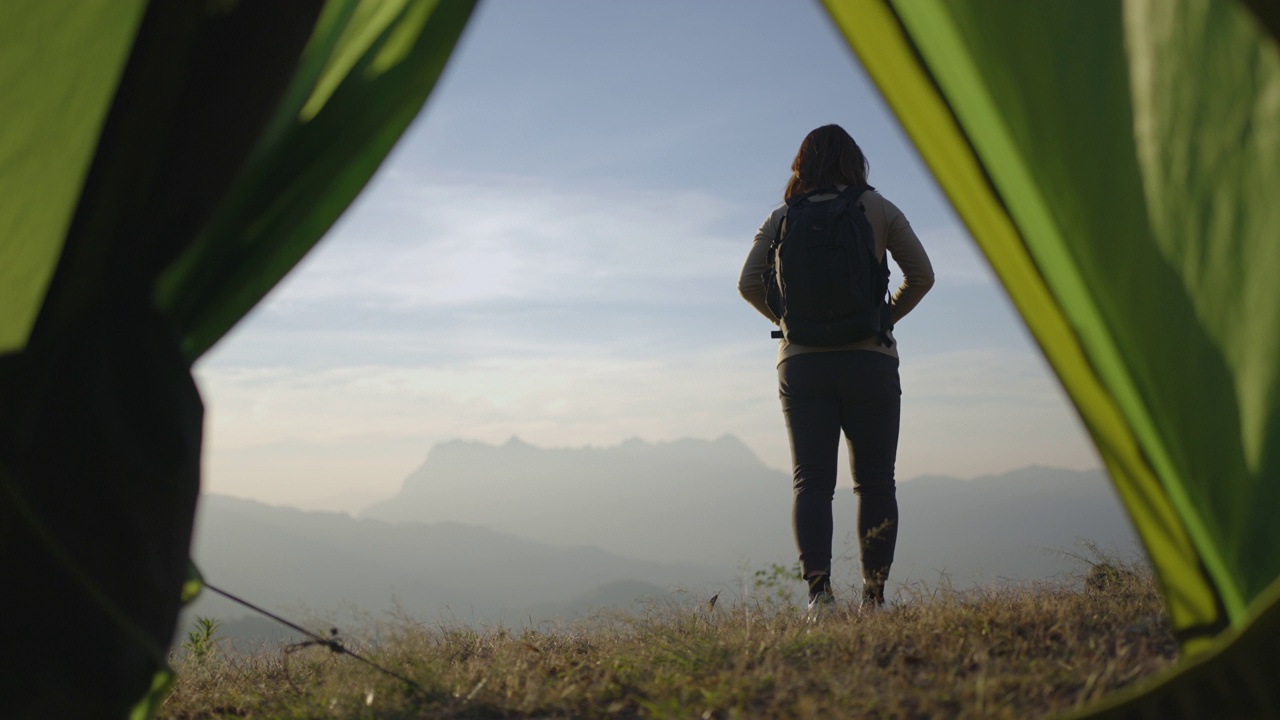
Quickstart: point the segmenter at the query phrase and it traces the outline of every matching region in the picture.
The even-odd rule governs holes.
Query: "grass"
[[[413,680],[413,688],[355,660],[320,648],[265,647],[247,655],[226,650],[174,657],[179,678],[159,717],[177,720],[216,718],[833,718],[1024,718],[1073,709],[1165,667],[1176,660],[1176,648],[1152,574],[1143,567],[1111,565],[1070,581],[960,592],[919,587],[893,600],[887,610],[865,614],[844,603],[816,623],[786,601],[725,607],[656,605],[643,614],[603,616],[550,629],[518,631],[424,624],[405,617],[369,628],[365,639],[345,641],[349,648]]]

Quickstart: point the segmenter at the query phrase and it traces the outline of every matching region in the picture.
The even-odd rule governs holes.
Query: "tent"
[[[202,405],[189,372],[190,364],[241,317],[305,254],[352,200],[423,104],[472,10],[473,2],[329,0],[212,1],[136,0],[70,4],[43,0],[11,0],[0,9],[0,302],[0,556],[8,615],[0,636],[13,659],[0,676],[7,717],[115,718],[146,714],[169,682],[164,660],[190,573],[188,556],[199,478]]]
[[[1280,501],[1280,285],[1273,278],[1280,255],[1280,4],[1207,0],[1130,0],[1097,3],[940,0],[847,3],[829,0],[827,7],[982,249],[1071,397],[1098,449],[1158,573],[1175,630],[1193,664],[1164,690],[1179,697],[1159,717],[1229,716],[1228,708],[1275,716],[1280,707],[1255,653],[1264,638],[1274,644],[1280,624],[1280,529],[1271,516]],[[1113,701],[1118,716],[1154,699]]]
[[[0,679],[17,717],[144,717],[169,682],[164,656],[184,593],[197,586],[187,561],[199,473],[201,405],[188,368],[305,254],[354,197],[424,102],[473,8],[470,0],[119,0],[75,7],[39,0],[9,0],[0,11],[0,316],[0,545],[11,617],[0,636],[23,659]],[[1280,639],[1280,525],[1270,521],[1280,495],[1280,287],[1270,276],[1280,258],[1280,5],[1262,0],[1131,0],[1027,3],[1020,0],[825,0],[830,15],[888,101],[993,266],[1079,411],[1157,570],[1186,658],[1171,674],[1114,697],[1092,711],[1099,717],[1265,716],[1280,711],[1263,653]]]

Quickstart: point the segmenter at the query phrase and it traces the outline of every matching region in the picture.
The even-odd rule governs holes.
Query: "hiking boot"
[[[864,580],[864,587],[862,592],[861,609],[864,612],[876,611],[881,609],[885,606],[884,588],[883,584],[879,583],[869,582]]]
[[[832,593],[828,591],[823,591],[811,596],[808,603],[807,616],[808,622],[817,622],[831,613],[835,607],[835,599]]]

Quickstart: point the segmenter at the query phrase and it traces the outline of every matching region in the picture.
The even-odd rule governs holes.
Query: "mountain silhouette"
[[[623,556],[659,562],[683,561],[723,568],[795,563],[795,554],[790,525],[791,484],[789,474],[766,466],[737,438],[725,436],[713,441],[686,439],[662,444],[631,440],[610,448],[538,448],[514,438],[497,446],[468,440],[437,444],[395,497],[367,508],[361,515],[391,521],[463,521],[550,543],[590,543]],[[901,517],[895,578],[936,579],[943,572],[954,582],[973,584],[1000,578],[1031,579],[1050,577],[1074,566],[1055,551],[1072,551],[1080,537],[1122,553],[1131,552],[1137,540],[1105,475],[1100,470],[1076,471],[1034,466],[1006,473],[965,480],[946,477],[921,477],[897,483]],[[847,479],[835,496],[836,552],[857,556],[849,536],[857,502]]]
[[[655,443],[633,440],[609,448],[539,448],[515,439],[499,446],[459,440],[436,445],[396,496],[368,508],[359,519],[340,513],[309,512],[214,495],[202,496],[192,554],[208,581],[275,611],[291,611],[310,616],[346,607],[377,615],[398,606],[416,617],[451,623],[523,623],[588,614],[593,607],[625,608],[678,587],[686,600],[728,590],[727,598],[749,591],[753,571],[796,563],[790,524],[790,477],[765,465],[735,437]],[[1081,569],[1079,538],[1126,557],[1136,552],[1136,539],[1104,472],[1031,467],[980,478],[919,477],[899,483],[900,533],[890,590],[913,584],[965,587],[1007,580],[1041,580]],[[834,579],[840,592],[856,584],[855,497],[848,486],[837,491]],[[245,611],[207,592],[190,612],[232,619]]]
[[[713,441],[687,439],[657,444],[634,439],[606,448],[538,448],[514,438],[499,446],[461,440],[433,446],[422,466],[409,476],[398,496],[367,508],[361,515],[389,521],[458,522],[484,526],[550,543],[589,543],[627,557],[734,567],[744,562],[770,562],[790,553],[789,503],[791,495],[789,478],[764,464],[737,438],[727,435]]]

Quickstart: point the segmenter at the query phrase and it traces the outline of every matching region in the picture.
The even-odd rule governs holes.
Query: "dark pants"
[[[833,534],[832,503],[835,490],[839,439],[842,429],[849,446],[855,492],[859,497],[857,527],[864,580],[882,583],[888,576],[896,543],[898,520],[894,473],[900,418],[900,387],[897,359],[875,351],[855,350],[805,353],[788,358],[779,365],[780,395],[792,452],[794,493],[793,524],[804,577],[830,573]]]

